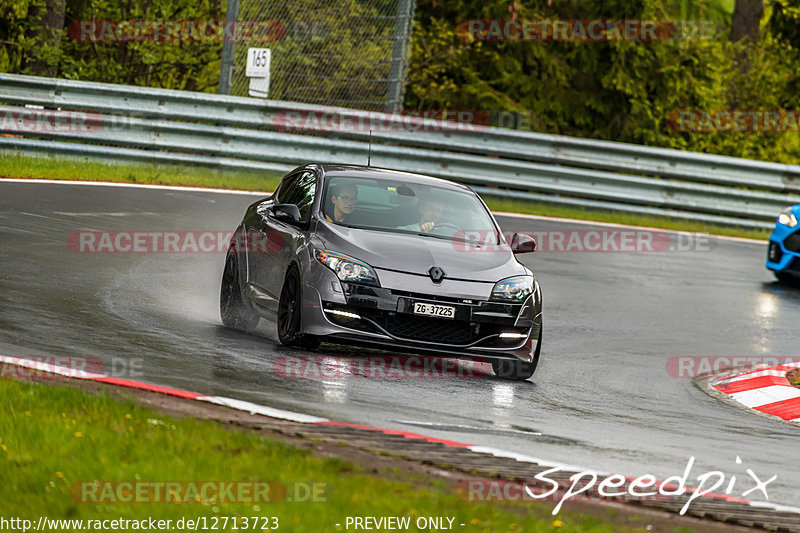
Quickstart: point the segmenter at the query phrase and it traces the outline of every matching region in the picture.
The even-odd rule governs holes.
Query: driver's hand
[[[428,221],[423,223],[420,225],[421,230],[425,232],[429,232],[433,230],[435,226],[435,222],[432,221]]]

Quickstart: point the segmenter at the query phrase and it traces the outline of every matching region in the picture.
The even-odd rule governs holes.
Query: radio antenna
[[[371,143],[372,131],[370,128],[369,133],[369,137],[368,156],[368,166],[372,165],[371,164]]]

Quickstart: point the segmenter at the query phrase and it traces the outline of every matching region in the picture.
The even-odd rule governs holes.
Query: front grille
[[[389,289],[392,295],[414,299],[425,300],[430,300],[455,303],[458,304],[464,303],[465,299],[439,295],[425,294],[411,292],[393,289]]]
[[[391,317],[386,317],[383,325],[388,332],[395,336],[408,339],[448,344],[463,345],[471,343],[473,339],[473,329],[468,322],[428,317],[422,317],[406,314],[398,314]]]
[[[795,232],[786,238],[783,243],[784,247],[789,251],[797,253],[800,253],[800,232]]]

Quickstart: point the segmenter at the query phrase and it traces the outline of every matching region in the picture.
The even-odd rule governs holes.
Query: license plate
[[[453,319],[455,315],[455,307],[426,303],[415,302],[413,310],[414,314],[422,315],[441,318]]]

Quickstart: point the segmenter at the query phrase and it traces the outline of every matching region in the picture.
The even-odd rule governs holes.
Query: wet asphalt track
[[[779,475],[768,487],[771,502],[800,504],[800,463],[796,461],[800,428],[757,416],[708,396],[689,379],[672,378],[665,368],[674,356],[799,356],[797,326],[800,322],[800,291],[776,285],[763,266],[764,245],[713,239],[696,251],[649,253],[542,253],[519,256],[534,270],[544,292],[544,359],[531,382],[516,383],[489,377],[470,379],[284,379],[272,369],[277,358],[305,353],[276,346],[264,321],[258,334],[250,335],[223,328],[218,317],[218,292],[224,254],[79,254],[67,249],[67,235],[77,230],[232,230],[254,196],[121,187],[0,182],[0,354],[23,356],[95,356],[110,364],[112,357],[140,361],[145,381],[238,398],[333,419],[422,433],[452,440],[495,447],[553,461],[629,475],[653,474],[660,478],[682,473],[690,456],[698,458],[690,478],[711,469],[738,476],[733,496],[752,487],[746,467],[762,479]],[[500,217],[504,229],[593,229],[581,224]],[[360,350],[323,345],[319,353],[349,357]]]

